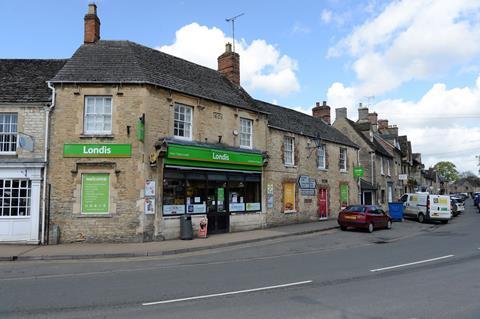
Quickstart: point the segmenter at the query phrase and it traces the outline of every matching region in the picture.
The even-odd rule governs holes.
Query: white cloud
[[[332,18],[332,12],[330,10],[324,9],[323,9],[321,13],[321,19],[323,23],[328,24],[331,22]]]
[[[311,32],[311,29],[308,27],[298,22],[297,22],[293,25],[292,32],[290,32],[294,35],[299,34],[307,34]]]
[[[399,125],[399,135],[407,135],[412,142],[413,151],[422,153],[422,159],[427,167],[433,165],[440,160],[449,160],[455,163],[460,171],[477,171],[475,155],[480,155],[480,127],[478,123],[480,119],[480,75],[471,87],[454,88],[448,89],[446,85],[442,83],[434,84],[428,92],[418,101],[407,101],[400,99],[392,99],[382,100],[370,107],[370,112],[376,111],[380,119],[389,119],[389,124]],[[354,88],[345,86],[337,82],[332,84],[327,93],[328,101],[332,109],[340,107],[347,107],[348,117],[355,120],[359,117],[355,102],[359,100],[358,91]]]
[[[341,40],[334,46],[329,49],[327,56],[334,57],[347,54],[354,58],[352,66],[358,80],[357,89],[364,96],[381,94],[398,87],[402,84],[413,79],[422,80],[445,74],[454,66],[465,66],[480,55],[480,24],[477,18],[480,12],[480,2],[476,0],[458,0],[454,1],[436,0],[404,0],[392,2],[376,17],[355,28],[351,34]]]
[[[235,41],[235,51],[240,54],[241,85],[250,91],[260,90],[269,93],[285,96],[300,89],[300,85],[297,76],[296,72],[298,68],[296,61],[285,54],[281,54],[275,46],[261,39],[254,40],[248,44],[244,39]],[[224,52],[226,42],[232,42],[231,38],[226,37],[222,30],[215,27],[210,28],[196,23],[192,23],[177,30],[174,43],[170,45],[165,45],[158,48],[161,51],[177,56],[213,69],[217,69],[217,57]]]

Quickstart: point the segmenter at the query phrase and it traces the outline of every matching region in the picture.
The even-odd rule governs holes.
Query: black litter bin
[[[180,217],[180,235],[182,240],[191,240],[193,239],[193,235],[192,220],[191,215],[185,214]]]

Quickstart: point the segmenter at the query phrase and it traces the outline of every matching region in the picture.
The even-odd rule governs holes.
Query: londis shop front
[[[208,234],[259,228],[262,226],[262,203],[261,188],[263,157],[260,152],[239,149],[169,143],[163,162],[164,168],[163,177],[162,209],[164,221],[174,219],[183,214],[193,214],[194,220],[198,220],[202,217],[208,217]]]

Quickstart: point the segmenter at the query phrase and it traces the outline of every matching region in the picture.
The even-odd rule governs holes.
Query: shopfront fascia
[[[186,213],[193,214],[227,215],[231,213],[249,213],[258,212],[262,210],[261,189],[261,179],[263,163],[262,154],[209,148],[205,147],[180,145],[169,143],[164,159],[163,188],[163,198],[162,202],[163,216],[170,216],[181,215]],[[217,217],[217,222],[222,223]]]

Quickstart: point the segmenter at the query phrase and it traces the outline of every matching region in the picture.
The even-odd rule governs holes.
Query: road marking
[[[446,255],[448,256],[444,256],[430,259],[413,262],[409,263],[392,266],[388,267],[370,270],[370,272],[377,272],[387,270],[414,265],[440,260],[450,258],[455,256],[453,255]]]
[[[179,302],[193,300],[204,299],[222,296],[241,294],[262,291],[276,289],[294,286],[303,285],[307,284],[312,283],[312,280],[304,281],[284,284],[264,287],[257,288],[244,290],[235,291],[206,295],[190,297],[177,299],[158,301],[154,302],[142,303],[143,306],[148,306],[160,304],[163,304]]]

